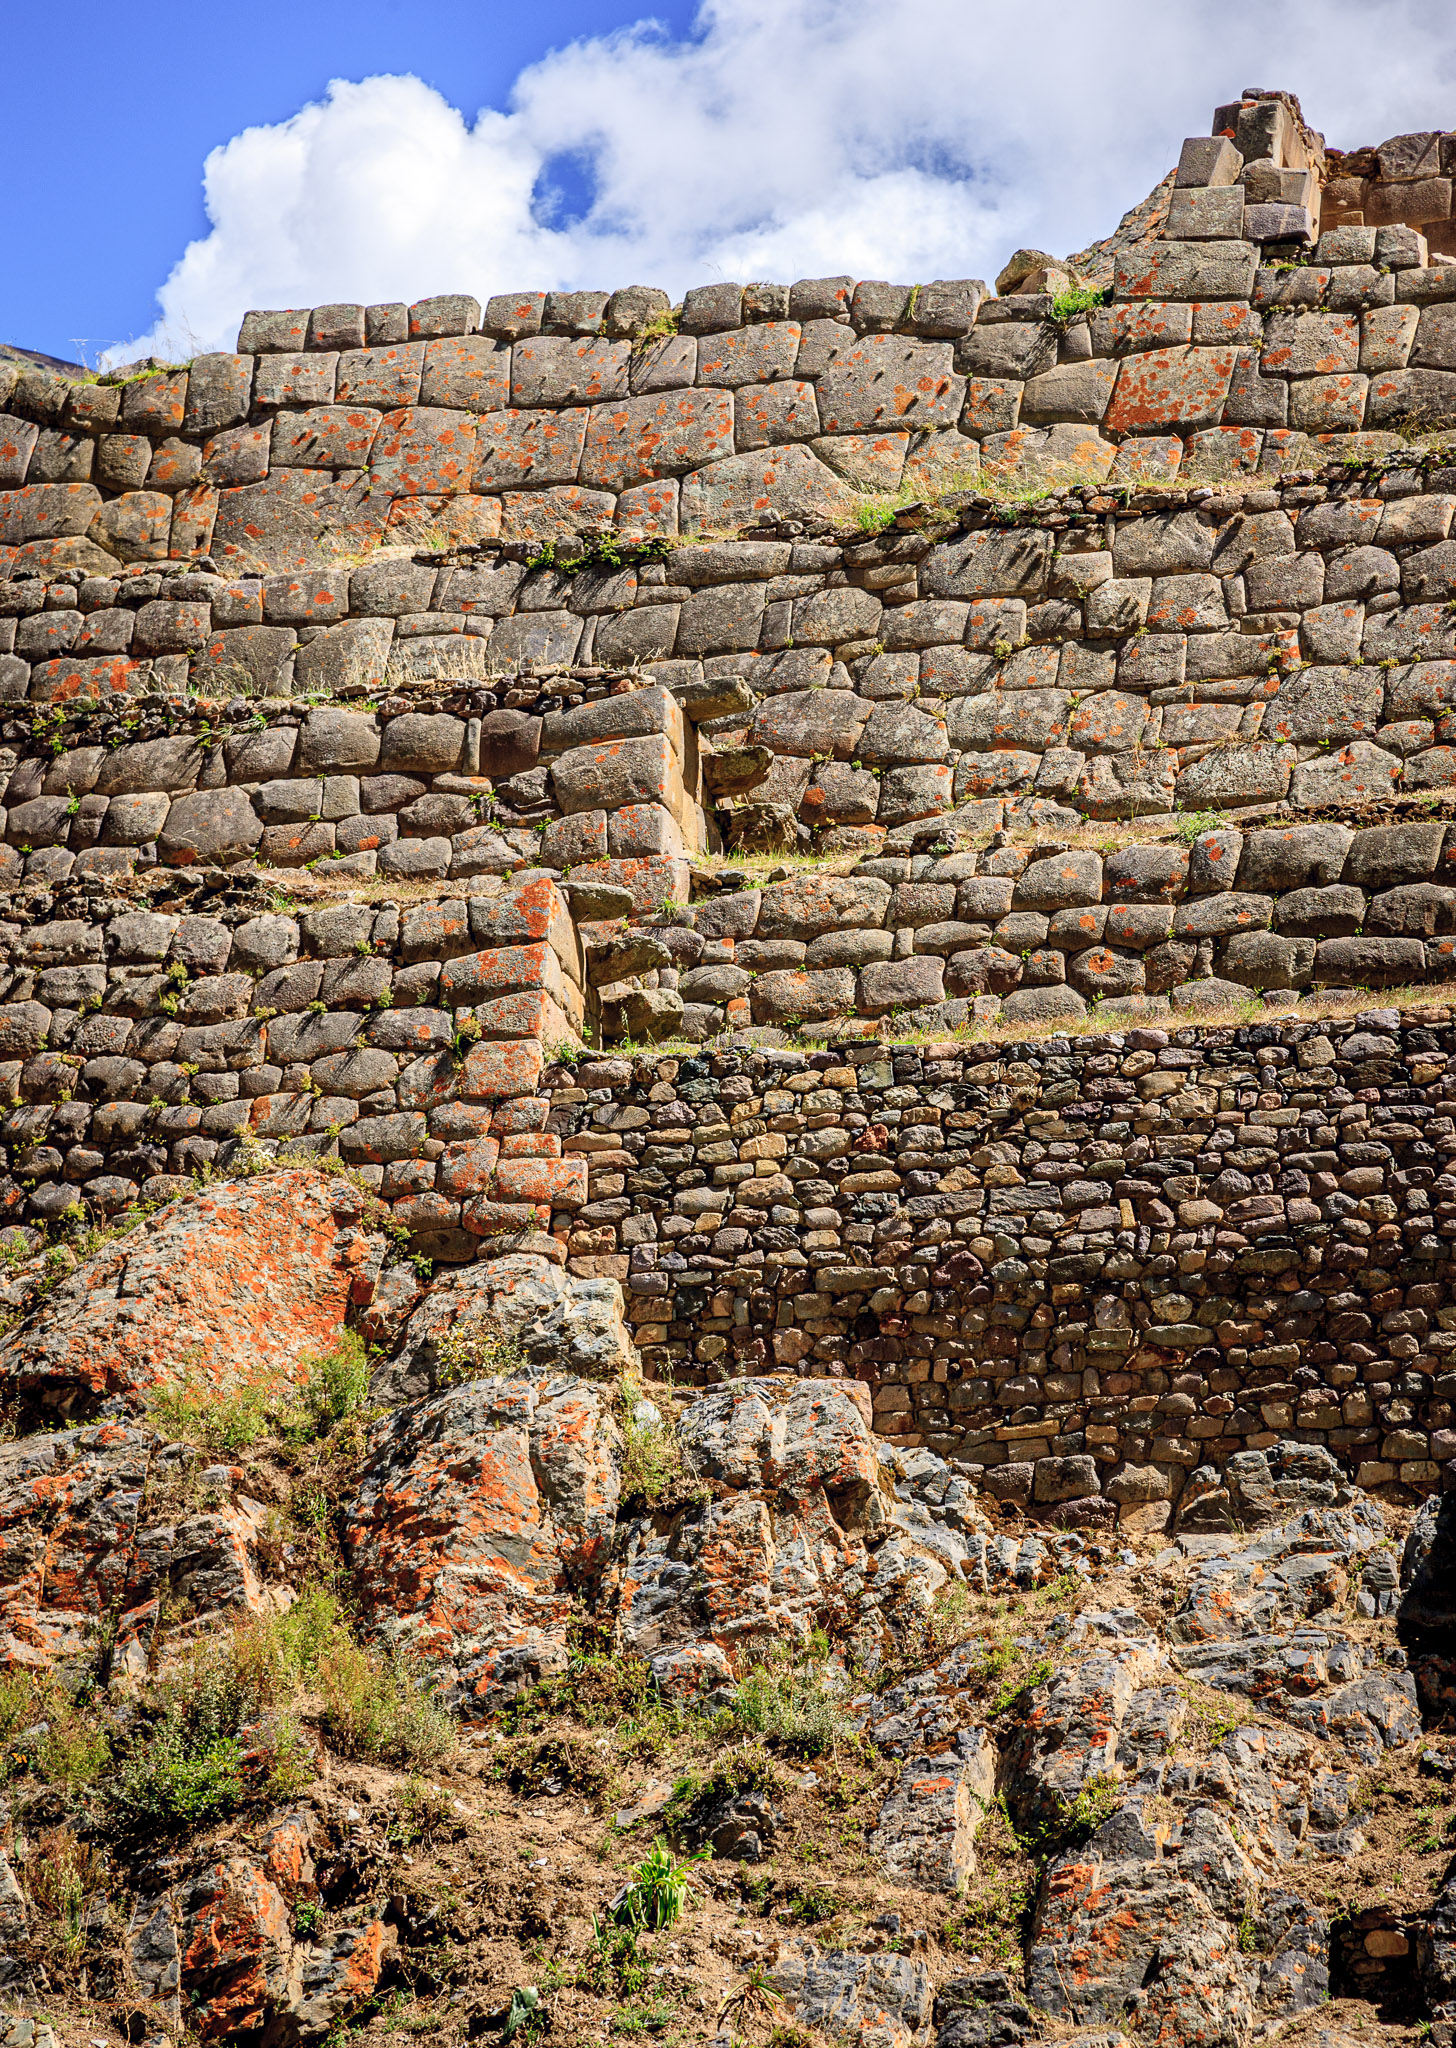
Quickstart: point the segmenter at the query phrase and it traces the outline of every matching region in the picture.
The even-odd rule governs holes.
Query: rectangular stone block
[[[1230,140],[1221,134],[1205,137],[1190,137],[1183,142],[1175,177],[1175,188],[1226,187],[1234,185],[1243,167],[1243,158]]]
[[[814,385],[798,380],[784,380],[770,384],[747,386],[734,393],[735,445],[744,452],[816,438],[820,423]],[[836,444],[815,442],[820,452]]]
[[[504,491],[523,486],[567,485],[576,479],[588,418],[583,412],[524,412],[511,409],[484,417],[478,422],[474,489],[485,492]]]
[[[566,978],[555,950],[547,944],[535,943],[461,955],[446,961],[441,969],[440,1001],[452,1008],[465,1007],[521,991],[540,990],[578,1023],[583,1013],[580,989]]]
[[[1294,240],[1309,242],[1314,239],[1315,225],[1311,209],[1306,205],[1272,201],[1246,206],[1244,214],[1244,230],[1250,241],[1257,243]]]
[[[565,814],[602,808],[609,813],[629,804],[659,804],[682,819],[686,803],[681,762],[667,734],[659,734],[618,740],[607,740],[578,747],[559,757],[552,770],[552,780],[559,805]]]
[[[253,402],[255,407],[304,407],[329,404],[334,401],[338,358],[334,353],[271,353],[257,358],[254,377]]]
[[[803,330],[795,321],[763,321],[746,327],[703,336],[696,349],[696,379],[699,384],[729,388],[787,377],[793,372]]]
[[[473,416],[446,409],[420,406],[401,409],[384,417],[373,452],[372,476],[377,486],[397,496],[432,495],[449,496],[470,491],[476,458],[476,422]]]
[[[218,353],[194,357],[189,367],[187,394],[181,430],[190,435],[209,434],[246,421],[249,409],[254,366],[251,356]]]
[[[102,507],[101,492],[89,483],[48,483],[0,491],[0,544],[18,544],[37,539],[49,539],[83,535]]]
[[[362,469],[368,463],[383,417],[378,411],[360,407],[327,406],[299,412],[285,411],[274,416],[269,457],[272,467],[302,467],[318,469]]]
[[[688,757],[688,740],[681,706],[671,691],[659,685],[583,705],[572,711],[547,713],[542,725],[542,746],[546,751],[565,750],[598,740],[666,734],[681,760]]]
[[[544,1063],[541,1043],[535,1039],[515,1041],[504,1040],[479,1043],[470,1052],[461,1066],[455,1093],[466,1102],[535,1095]]]
[[[334,396],[339,404],[375,407],[385,411],[415,404],[419,398],[425,347],[424,343],[401,343],[396,345],[372,347],[340,354]]]
[[[1028,529],[1008,533],[990,529],[967,534],[933,548],[921,568],[922,586],[931,597],[972,598],[1005,596],[1027,598],[1040,597],[1044,592],[1052,548],[1052,535]]]
[[[1220,187],[1177,187],[1170,195],[1165,231],[1167,237],[1183,240],[1219,240],[1240,238],[1244,228],[1244,193],[1236,184]]]
[[[893,334],[863,336],[852,347],[836,353],[835,360],[818,380],[819,410],[825,433],[871,432],[887,426],[955,425],[964,395],[964,378],[954,372],[952,345],[946,342],[925,342]]]
[[[494,1185],[495,1196],[499,1201],[549,1204],[558,1208],[579,1208],[586,1203],[588,1196],[588,1168],[586,1159],[502,1158],[497,1166]]]
[[[643,857],[626,859],[610,859],[573,869],[572,881],[597,882],[628,889],[632,895],[632,915],[638,917],[654,915],[668,903],[687,905],[690,891],[690,869],[687,861],[660,857]]]
[[[503,410],[509,403],[511,352],[498,346],[488,335],[446,337],[425,343],[418,397],[421,405],[462,410],[476,415]]]
[[[1067,422],[1097,423],[1106,415],[1118,372],[1115,362],[1095,358],[1085,362],[1060,364],[1028,380],[1022,392],[1020,414],[1022,420],[1030,423]]]
[[[554,882],[542,877],[527,883],[508,883],[498,895],[471,897],[469,904],[470,935],[477,945],[485,948],[545,944],[551,947],[569,977],[579,983],[582,978],[580,947],[568,907]]]
[[[1169,240],[1136,245],[1117,252],[1114,261],[1114,297],[1118,299],[1155,298],[1174,300],[1249,300],[1258,253],[1255,243],[1245,241],[1213,244]]]
[[[512,405],[521,409],[542,406],[587,406],[599,401],[625,398],[631,350],[628,342],[552,335],[538,336],[517,341],[511,349],[510,396]]]
[[[734,405],[731,391],[699,390],[647,395],[591,408],[580,465],[581,482],[608,491],[620,491],[652,479],[694,470],[734,451]]]
[[[1128,357],[1122,364],[1104,423],[1107,433],[1121,435],[1176,425],[1183,428],[1211,427],[1220,423],[1238,352],[1233,347],[1191,348],[1152,350]]]

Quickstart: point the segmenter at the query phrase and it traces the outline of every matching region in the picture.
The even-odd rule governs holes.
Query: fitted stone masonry
[[[1025,251],[997,279],[902,286],[837,278],[688,292],[540,293],[248,314],[236,351],[93,383],[0,363],[0,1220],[27,1244],[279,1149],[347,1164],[416,1254],[449,1265],[524,1247],[623,1289],[646,1366],[698,1381],[775,1371],[863,1381],[881,1434],[958,1459],[990,1493],[1080,1522],[1161,1522],[1220,1491],[1228,1458],[1286,1437],[1326,1446],[1365,1485],[1429,1487],[1453,1465],[1450,993],[1456,917],[1456,465],[1435,434],[1456,386],[1447,137],[1410,137],[1340,158],[1281,93],[1222,106],[1157,196],[1067,267]],[[1330,990],[1354,994],[1343,1022],[1308,1014]],[[620,1036],[673,1048],[614,1057]]]

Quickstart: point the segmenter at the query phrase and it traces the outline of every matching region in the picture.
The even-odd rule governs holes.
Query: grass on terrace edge
[[[1249,1002],[1230,1007],[1216,1005],[1133,1013],[1121,1011],[1115,1002],[1100,1003],[1081,1015],[1031,1020],[989,1020],[958,1027],[897,1026],[893,1018],[883,1019],[877,1038],[836,1038],[832,1020],[819,1029],[784,1030],[785,1048],[813,1052],[871,1046],[883,1048],[948,1044],[970,1048],[1042,1042],[1049,1037],[1079,1037],[1149,1026],[1170,1031],[1240,1027],[1261,1023],[1347,1021],[1372,1008],[1404,1010],[1456,1008],[1456,981],[1383,990],[1333,990],[1300,1000],[1298,991],[1287,991],[1288,1002],[1268,1003],[1251,991]],[[674,1037],[650,1042],[624,1038],[603,1046],[574,1049],[562,1060],[559,1047],[547,1049],[562,1065],[599,1057],[684,1058],[724,1048],[726,1039],[740,1034],[726,1034],[702,1042]],[[753,1050],[752,1042],[732,1049]]]

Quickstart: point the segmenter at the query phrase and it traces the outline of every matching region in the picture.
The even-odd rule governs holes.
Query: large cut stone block
[[[858,502],[855,492],[805,447],[785,446],[747,454],[730,455],[684,477],[681,489],[680,516],[683,532],[742,527],[769,512],[785,518],[846,522],[854,518]]]
[[[854,758],[858,740],[873,706],[850,691],[824,689],[787,692],[762,700],[755,713],[747,744],[770,749],[770,753],[800,756],[829,755],[844,762]]]
[[[964,379],[952,370],[953,346],[950,342],[927,342],[890,334],[871,334],[839,352],[818,381],[819,408],[825,433],[861,433],[889,425],[919,427],[956,424],[964,395]]]
[[[1249,301],[1259,252],[1252,242],[1155,241],[1139,243],[1117,252],[1114,259],[1114,296],[1118,299],[1144,298],[1191,301],[1236,300]]]
[[[579,474],[585,485],[616,492],[657,477],[681,474],[731,454],[734,446],[734,406],[731,392],[698,390],[655,394],[592,407]]]
[[[686,801],[680,759],[666,733],[633,738],[605,740],[577,747],[559,757],[550,772],[557,799],[564,813],[601,809],[611,812],[627,804],[658,803],[681,819]]]
[[[1237,356],[1235,348],[1185,348],[1149,350],[1124,359],[1104,422],[1107,432],[1120,435],[1176,425],[1188,429],[1216,426],[1221,420]]]

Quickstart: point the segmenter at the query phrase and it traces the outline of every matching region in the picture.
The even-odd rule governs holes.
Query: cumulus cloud
[[[1184,134],[1206,132],[1211,107],[1251,84],[1298,91],[1308,120],[1342,148],[1448,122],[1455,57],[1445,0],[1225,0],[1217,10],[1142,0],[876,0],[704,0],[690,35],[674,40],[652,21],[552,51],[517,76],[507,106],[467,115],[412,75],[341,81],[285,122],[248,129],[208,155],[203,174],[209,233],[189,246],[158,293],[159,321],[112,359],[230,347],[244,309],[416,298],[434,293],[657,284],[676,296],[693,283],[846,273],[902,281],[994,274],[1012,248],[1025,243],[1064,253],[1102,234],[1168,170]]]

